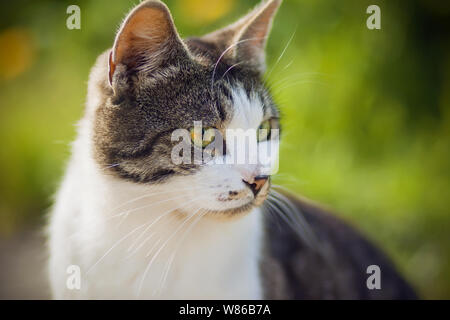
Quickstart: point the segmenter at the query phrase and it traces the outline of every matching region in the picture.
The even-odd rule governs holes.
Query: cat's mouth
[[[218,215],[238,215],[245,214],[251,212],[255,208],[261,206],[267,198],[269,193],[270,187],[270,183],[268,180],[264,185],[259,192],[255,193],[250,191],[249,189],[245,189],[240,191],[230,191],[226,194],[221,194],[217,197],[217,201],[222,203],[224,208],[222,209],[208,209],[208,213]]]

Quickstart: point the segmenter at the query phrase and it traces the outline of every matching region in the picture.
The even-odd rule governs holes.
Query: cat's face
[[[164,189],[179,190],[189,204],[182,210],[206,210],[211,214],[248,212],[253,206],[262,204],[268,193],[271,173],[276,165],[278,140],[278,111],[262,81],[264,66],[264,48],[273,17],[281,1],[274,0],[265,3],[231,26],[200,38],[181,40],[175,28],[167,7],[159,1],[148,1],[141,4],[130,13],[119,31],[109,59],[109,74],[104,74],[103,102],[95,112],[94,129],[94,152],[97,162],[117,177],[140,184],[159,185]],[[238,138],[247,135],[244,140],[234,139],[234,133]],[[246,140],[254,138],[254,144]]]

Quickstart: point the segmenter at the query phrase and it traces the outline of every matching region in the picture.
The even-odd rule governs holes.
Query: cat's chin
[[[211,216],[233,216],[233,217],[250,213],[255,207],[255,205],[252,200],[250,203],[243,205],[239,207],[221,210],[208,210],[208,215]]]
[[[232,218],[243,216],[250,213],[254,208],[260,207],[267,198],[266,196],[264,197],[258,197],[250,202],[235,208],[227,208],[222,210],[218,209],[208,209],[207,208],[208,212],[207,216],[214,217],[234,217]]]
[[[269,193],[269,189],[268,184],[263,193],[258,195],[250,201],[239,206],[220,209],[221,208],[204,208],[208,212],[207,216],[220,217],[237,217],[245,215],[249,213],[254,209],[261,206],[267,198]]]

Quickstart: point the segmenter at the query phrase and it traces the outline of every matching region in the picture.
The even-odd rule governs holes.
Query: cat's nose
[[[254,177],[251,181],[247,181],[243,179],[243,182],[247,185],[248,185],[254,194],[256,196],[269,179],[269,176],[267,175],[261,175]]]

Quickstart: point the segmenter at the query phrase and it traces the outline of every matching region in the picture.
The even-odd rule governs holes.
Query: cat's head
[[[265,201],[269,190],[270,174],[277,162],[277,155],[273,151],[277,148],[278,111],[263,81],[265,66],[265,46],[272,22],[281,0],[265,1],[237,22],[225,28],[201,37],[182,40],[177,31],[168,8],[161,1],[146,1],[137,6],[127,17],[119,30],[113,46],[108,55],[108,68],[104,68],[96,87],[102,93],[93,116],[93,143],[95,161],[107,172],[119,178],[136,184],[158,186],[175,190],[185,195],[189,206],[215,214],[232,214],[246,212]],[[234,133],[238,137],[245,136],[244,140],[232,139]],[[243,162],[239,152],[246,152]],[[251,154],[257,153],[256,162]]]

